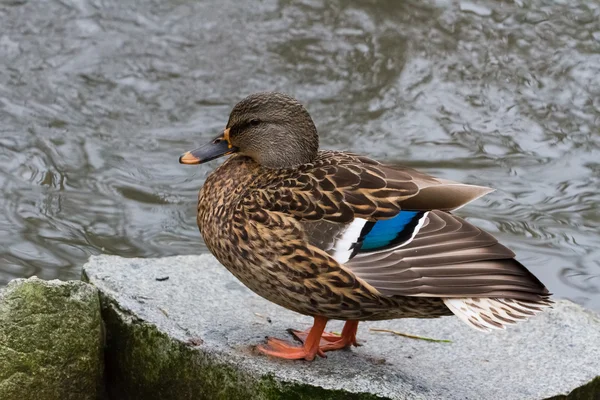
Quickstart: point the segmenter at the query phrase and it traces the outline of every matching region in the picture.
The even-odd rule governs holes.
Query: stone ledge
[[[553,310],[505,331],[483,334],[471,329],[453,317],[430,320],[411,319],[364,323],[359,326],[358,338],[366,345],[355,349],[330,353],[327,359],[318,359],[313,362],[273,360],[253,353],[252,346],[263,341],[265,336],[289,337],[285,330],[290,327],[304,329],[310,326],[311,320],[270,303],[249,291],[222,267],[211,255],[150,259],[127,259],[114,256],[93,256],[84,267],[84,276],[101,291],[104,319],[108,330],[106,362],[107,386],[117,399],[194,399],[198,398],[263,399],[499,399],[592,398],[599,393],[600,357],[600,316],[567,301],[559,301]],[[453,341],[449,343],[434,343],[369,331],[371,326]],[[332,321],[328,329],[339,331],[342,323]]]

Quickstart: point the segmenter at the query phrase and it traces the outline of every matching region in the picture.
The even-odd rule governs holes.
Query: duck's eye
[[[256,126],[260,124],[260,120],[256,119],[252,119],[251,121],[250,119],[250,124],[254,126]]]

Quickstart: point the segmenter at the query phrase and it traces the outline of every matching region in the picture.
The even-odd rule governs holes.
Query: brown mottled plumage
[[[305,345],[298,347],[273,338],[258,348],[264,353],[280,357],[313,359],[317,354],[355,344],[357,321],[415,317],[428,318],[454,314],[476,329],[487,331],[527,318],[550,304],[548,290],[514,258],[514,254],[488,234],[449,212],[492,191],[487,188],[438,179],[408,168],[383,165],[366,157],[343,152],[318,151],[318,135],[308,112],[291,97],[277,93],[260,93],[247,97],[233,109],[225,131],[208,145],[183,155],[179,161],[190,164],[204,162],[226,154],[236,153],[209,176],[199,194],[197,223],[207,246],[219,261],[243,283],[262,297],[291,310],[315,317],[315,325],[309,333],[295,332]],[[323,332],[327,319],[348,320],[340,338]],[[408,222],[380,237],[382,222],[406,217]]]

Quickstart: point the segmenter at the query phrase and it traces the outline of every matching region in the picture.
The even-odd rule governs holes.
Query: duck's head
[[[287,95],[274,92],[264,92],[250,95],[238,103],[231,112],[228,122],[224,131],[210,142],[199,148],[183,154],[179,159],[180,163],[187,164],[200,164],[228,154],[238,153],[250,157],[256,162],[268,168],[289,168],[313,161],[317,155],[319,142],[316,128],[307,110],[295,99]]]

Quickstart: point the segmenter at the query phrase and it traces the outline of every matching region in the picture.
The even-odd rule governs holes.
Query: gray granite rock
[[[99,296],[96,288],[80,281],[61,282],[57,281],[44,281],[36,278],[12,280],[5,289],[0,290],[0,400],[25,400],[29,399],[44,400],[94,400],[102,396],[103,352],[103,338]]]
[[[559,301],[553,310],[503,331],[486,334],[473,330],[454,317],[426,320],[408,319],[360,324],[358,335],[364,346],[350,350],[328,353],[328,359],[317,359],[313,362],[275,360],[255,353],[252,346],[262,342],[267,335],[288,338],[287,328],[309,328],[312,319],[299,315],[263,300],[242,285],[210,255],[151,259],[128,259],[111,256],[93,257],[84,267],[85,278],[98,287],[102,295],[103,313],[108,332],[107,361],[108,386],[117,399],[279,399],[514,399],[540,399],[571,394],[570,398],[600,398],[600,369],[600,317],[568,301]],[[383,328],[441,339],[449,339],[452,343],[434,343],[373,331],[369,328]],[[328,325],[329,330],[340,331],[342,322],[334,321]]]

